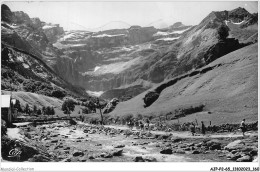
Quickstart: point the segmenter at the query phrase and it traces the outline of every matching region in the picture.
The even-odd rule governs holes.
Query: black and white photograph
[[[258,1],[122,1],[1,1],[1,8],[1,171],[40,171],[57,170],[61,171],[94,170],[104,171],[113,169],[123,171],[135,170],[182,171],[200,170],[209,171],[259,171],[258,150]],[[37,162],[45,162],[36,166]]]

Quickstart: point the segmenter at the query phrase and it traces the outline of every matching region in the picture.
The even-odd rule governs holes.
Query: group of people
[[[132,130],[134,126],[139,127],[141,131],[147,130],[151,129],[148,127],[150,127],[150,123],[149,119],[147,119],[143,121],[139,121],[132,119],[133,120],[129,120],[127,124],[130,129]],[[205,135],[208,128],[208,131],[211,125],[211,121],[210,123],[210,126],[208,127],[207,128],[202,120],[201,123],[201,127],[200,125],[199,130],[203,136],[204,135]],[[195,122],[191,122],[189,126],[190,131],[193,137],[196,133],[196,129],[198,129],[198,127],[196,127]],[[245,135],[245,131],[246,133],[247,129],[245,122],[245,120],[244,118],[240,124],[240,128],[243,134],[244,137]]]
[[[134,119],[130,120],[129,120],[127,124],[130,129],[132,130],[134,126],[138,127],[137,126],[142,130],[144,131],[145,130],[149,130],[150,123],[149,119],[146,119],[144,123],[144,121],[136,121]]]
[[[194,122],[192,122],[190,126],[190,130],[192,134],[192,136],[194,136],[196,132],[196,127]],[[203,121],[201,121],[201,132],[204,136],[206,132],[206,128],[205,125]]]
[[[247,129],[245,122],[245,119],[243,119],[240,125],[240,128],[242,132],[243,136],[245,136],[245,131],[246,133]],[[194,136],[196,132],[196,127],[194,122],[192,122],[190,126],[190,130],[192,134],[192,136]],[[206,132],[206,128],[205,125],[203,121],[201,121],[201,132],[204,136]]]

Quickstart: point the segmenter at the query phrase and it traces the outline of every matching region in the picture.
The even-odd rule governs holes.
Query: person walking
[[[150,122],[149,119],[146,119],[146,129],[149,131]]]
[[[201,121],[201,130],[203,135],[205,135],[205,126],[203,121]]]
[[[144,125],[140,120],[139,125],[141,130],[144,130]]]
[[[243,136],[245,136],[246,129],[245,120],[246,119],[243,119],[240,125],[241,131],[242,129]]]
[[[192,122],[190,126],[190,130],[192,134],[193,137],[195,134],[195,124]]]

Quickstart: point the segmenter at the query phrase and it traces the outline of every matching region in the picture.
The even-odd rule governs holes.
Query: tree
[[[22,112],[22,110],[21,105],[19,100],[16,100],[16,104],[15,102],[14,108],[16,108],[18,112]]]
[[[52,110],[50,106],[47,106],[45,114],[46,113],[48,115],[53,115],[51,114],[52,112],[51,113]]]
[[[97,97],[96,102],[96,109],[97,107],[100,111],[101,119],[101,124],[102,126],[104,122],[103,118],[102,109],[102,105],[101,105],[99,100]]]
[[[45,115],[46,113],[46,109],[43,105],[42,110],[42,114]]]
[[[55,115],[55,111],[53,106],[51,109],[51,115],[54,116]]]
[[[71,99],[68,99],[64,101],[62,105],[62,110],[64,113],[69,115],[70,117],[70,113],[73,111],[74,111],[75,106],[75,102]]]
[[[26,104],[24,111],[26,114],[30,114],[31,111],[29,106],[30,105]]]
[[[36,114],[37,114],[37,106],[35,104],[33,107],[33,113]]]
[[[224,40],[228,37],[229,33],[229,28],[225,25],[223,24],[219,26],[217,30],[218,34],[220,40]]]
[[[41,109],[38,109],[37,111],[37,115],[41,115],[42,114]]]

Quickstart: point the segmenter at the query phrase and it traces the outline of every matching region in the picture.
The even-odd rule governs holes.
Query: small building
[[[7,124],[8,125],[12,123],[14,118],[15,118],[17,113],[16,110],[12,110],[14,111],[12,112],[11,102],[14,106],[16,103],[16,99],[11,99],[11,95],[1,95],[1,119],[5,120]]]
[[[5,120],[8,123],[6,124],[10,124],[12,122],[11,107],[11,95],[1,95],[1,119]]]

